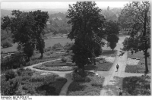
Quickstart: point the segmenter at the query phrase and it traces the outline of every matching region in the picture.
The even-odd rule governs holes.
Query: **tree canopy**
[[[35,48],[40,51],[41,55],[42,58],[43,54],[44,45],[43,34],[44,34],[43,29],[45,28],[47,20],[48,20],[48,13],[46,12],[40,11],[40,10],[28,12],[24,12],[17,10],[13,10],[12,13],[12,17],[4,17],[2,23],[2,27],[3,29],[10,28],[12,34],[13,42],[17,42],[19,47],[18,48],[18,49],[23,51],[29,58],[33,55],[33,51]]]
[[[119,38],[118,36],[119,32],[119,26],[118,22],[114,21],[110,21],[112,20],[108,21],[107,20],[105,27],[105,33],[107,36],[107,40],[109,43],[109,45],[112,50],[116,47],[116,43],[118,42]]]
[[[97,7],[95,2],[87,1],[83,1],[85,2],[77,2],[76,4],[70,5],[69,6],[67,18],[69,18],[69,19],[68,23],[72,25],[72,27],[71,31],[68,36],[70,39],[74,39],[75,41],[75,42],[72,48],[74,54],[73,57],[73,62],[75,62],[78,66],[79,67],[83,69],[85,64],[88,64],[89,62],[88,58],[96,57],[95,56],[95,49],[98,51],[100,51],[101,47],[101,43],[100,42],[104,35],[103,30],[103,28],[105,20],[104,16],[101,13],[101,9],[100,9]],[[98,41],[98,42],[96,41],[97,39]]]
[[[132,52],[132,53],[140,51],[143,51],[145,56],[145,64],[146,70],[145,68],[145,73],[148,73],[148,69],[147,60],[148,55],[149,55],[147,51],[150,47],[150,5],[149,1],[145,1],[139,2],[140,1],[136,1],[132,2],[126,5],[122,11],[120,18],[119,17],[120,21],[120,24],[124,26],[127,24],[130,24],[127,27],[131,28],[131,31],[129,33],[130,37],[125,40],[123,44],[124,44],[124,48],[122,49],[127,50],[131,50]],[[125,20],[121,20],[122,19],[127,19]]]

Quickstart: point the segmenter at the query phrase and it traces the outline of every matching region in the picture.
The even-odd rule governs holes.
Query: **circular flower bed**
[[[39,66],[35,66],[34,68],[43,70],[54,71],[69,71],[73,70],[76,66],[59,66],[51,67],[47,67],[43,65]]]

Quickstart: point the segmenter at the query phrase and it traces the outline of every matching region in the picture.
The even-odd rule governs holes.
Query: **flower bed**
[[[54,71],[69,71],[73,70],[76,66],[61,66],[51,67],[39,66],[35,66],[32,68],[40,69],[41,70]]]

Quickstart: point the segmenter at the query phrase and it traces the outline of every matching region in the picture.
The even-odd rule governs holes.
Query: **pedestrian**
[[[119,67],[118,63],[116,66],[117,72],[119,68]]]
[[[121,88],[119,88],[119,96],[122,96],[122,92],[123,92]]]

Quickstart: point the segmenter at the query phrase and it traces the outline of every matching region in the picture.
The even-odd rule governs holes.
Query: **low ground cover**
[[[102,54],[100,55],[104,56],[108,56],[115,57],[117,53],[117,50],[112,50],[114,51],[110,50],[103,50]]]
[[[145,61],[144,56],[142,52],[138,52],[132,55],[129,51],[128,54],[128,58],[130,58],[128,59],[133,58],[133,60],[138,59],[140,60],[137,65],[132,65],[134,64],[130,65],[132,64],[127,64],[126,67],[125,72],[132,73],[144,73],[145,69]],[[148,58],[148,63],[149,73],[151,70],[151,66],[150,68],[151,64],[150,58]]]
[[[64,78],[62,78],[57,75],[53,74],[41,75],[39,74],[35,75],[35,72],[28,69],[20,69],[16,71],[17,72],[11,71],[7,72],[6,74],[2,76],[1,81],[1,94],[4,95],[59,95],[60,91],[67,80]]]
[[[87,70],[91,70],[104,71],[109,71],[112,66],[112,63],[108,62],[103,63],[97,62],[96,61],[96,65],[89,65],[85,66],[86,71]]]
[[[151,95],[150,88],[150,82],[151,78],[148,76],[144,77],[146,76],[142,76],[138,77],[134,76],[135,77],[125,77],[123,80],[123,89],[124,95],[133,95],[131,96],[139,95],[143,96],[144,95]]]
[[[94,74],[93,74],[90,72],[88,72],[86,77],[82,79],[80,77],[80,81],[77,77],[77,81],[76,78],[70,85],[68,89],[67,95],[76,96],[83,96],[87,95],[91,96],[90,95],[94,96],[96,95],[100,95],[100,92],[102,88],[102,85],[104,81],[104,77],[99,77]]]

